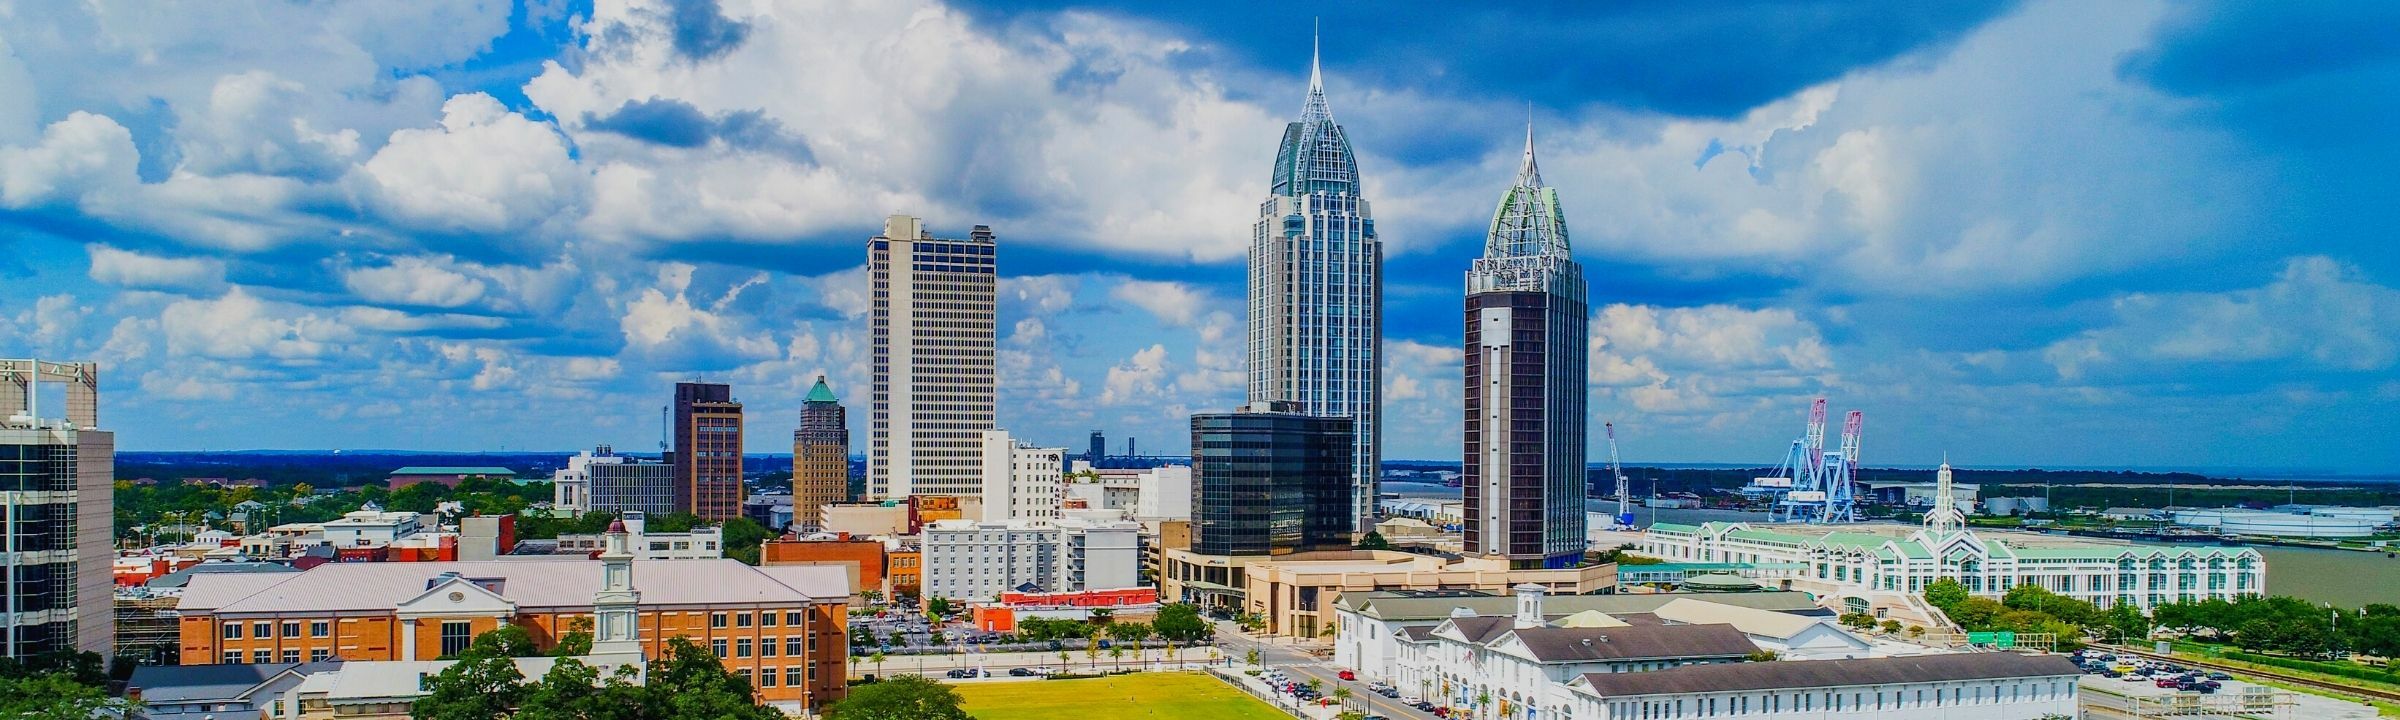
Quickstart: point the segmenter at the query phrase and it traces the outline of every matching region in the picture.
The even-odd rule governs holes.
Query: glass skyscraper
[[[1466,274],[1464,357],[1464,538],[1467,552],[1506,559],[1514,569],[1560,568],[1578,565],[1585,547],[1587,336],[1586,286],[1580,266],[1572,259],[1566,224],[1555,190],[1544,185],[1538,172],[1529,125],[1520,173],[1498,204],[1483,254]]]
[[[1348,417],[1354,425],[1350,529],[1363,533],[1372,522],[1380,453],[1380,248],[1368,203],[1360,196],[1360,179],[1352,148],[1327,107],[1319,70],[1314,57],[1306,102],[1299,121],[1288,124],[1277,152],[1270,195],[1261,203],[1248,256],[1247,400],[1251,403],[1290,401],[1307,415]]]

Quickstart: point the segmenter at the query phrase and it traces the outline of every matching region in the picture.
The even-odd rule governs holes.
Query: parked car
[[[1354,681],[1357,679],[1355,673],[1347,669],[1338,671],[1337,676],[1338,678],[1345,681]]]
[[[1031,669],[1020,667],[1010,669],[1009,675],[1016,677],[1031,677],[1039,675]]]
[[[2207,677],[2213,680],[2229,680],[2233,679],[2231,675],[2220,671],[2221,672],[2211,672],[2207,674]]]

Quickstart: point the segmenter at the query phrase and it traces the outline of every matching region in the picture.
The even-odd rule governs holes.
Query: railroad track
[[[2221,671],[2233,674],[2254,676],[2291,684],[2333,691],[2349,695],[2400,703],[2400,692],[2340,684],[2281,672],[2227,664],[2201,659],[2165,655],[2129,647],[2100,644],[2094,646],[2105,648],[2114,653],[2170,662],[2181,665]]]

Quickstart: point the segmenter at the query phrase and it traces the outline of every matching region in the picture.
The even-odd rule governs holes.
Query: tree
[[[948,616],[952,610],[951,602],[946,598],[936,597],[927,601],[927,608],[929,613],[939,616]]]
[[[1094,608],[1088,612],[1089,619],[1092,623],[1106,625],[1113,619],[1114,611],[1108,608]]]
[[[1354,693],[1347,687],[1336,687],[1330,694],[1335,701],[1346,709],[1350,705],[1350,700],[1354,697]]]
[[[827,720],[974,720],[960,707],[963,701],[956,691],[949,686],[916,676],[904,676],[874,683],[855,686],[846,698],[831,705],[827,710]]]
[[[1209,626],[1200,616],[1196,607],[1187,603],[1173,603],[1162,606],[1153,619],[1152,626],[1159,635],[1169,640],[1186,642],[1206,639],[1211,633]]]
[[[561,636],[558,643],[552,650],[551,655],[559,657],[577,657],[590,654],[593,641],[593,621],[588,617],[578,617],[570,622],[568,632]]]
[[[1254,667],[1259,666],[1261,657],[1259,651],[1254,648],[1246,652],[1245,659],[1247,664]]]
[[[89,720],[93,718],[126,716],[127,702],[120,699],[110,699],[100,685],[80,683],[69,672],[43,672],[21,676],[0,674],[0,717],[40,720]]]
[[[753,565],[759,564],[759,554],[762,543],[775,537],[775,533],[757,522],[746,517],[736,517],[724,522],[721,528],[726,556]]]
[[[1745,656],[1745,660],[1752,662],[1767,662],[1779,660],[1781,656],[1776,651],[1762,648],[1751,652]]]
[[[1928,603],[1947,612],[1953,607],[1962,604],[1973,596],[1963,584],[1951,579],[1941,579],[1930,584],[1925,588],[1924,596]]]
[[[1880,628],[1884,633],[1891,634],[1900,632],[1902,629],[1902,624],[1896,620],[1886,619],[1880,624]]]
[[[908,645],[908,639],[905,633],[898,631],[894,631],[888,638],[889,645],[897,647],[904,647]]]
[[[882,666],[886,660],[886,654],[880,651],[872,654],[868,659],[876,666],[879,677],[882,673]]]
[[[1138,643],[1148,638],[1153,632],[1152,626],[1146,623],[1125,622],[1127,623],[1112,623],[1105,629],[1111,639],[1121,642],[1131,642]]]
[[[488,720],[505,717],[524,700],[527,692],[523,677],[510,656],[497,653],[498,643],[487,643],[482,639],[492,634],[481,636],[451,665],[424,682],[425,693],[412,704],[411,717],[415,720]]]
[[[1356,550],[1390,550],[1394,547],[1386,538],[1376,531],[1370,530],[1356,543]]]
[[[1112,665],[1122,667],[1122,660],[1125,654],[1125,649],[1121,646],[1112,646],[1109,651],[1110,656],[1112,661]]]
[[[643,696],[647,700],[645,718],[712,718],[720,720],[784,720],[781,711],[757,705],[755,691],[749,682],[726,671],[715,653],[683,637],[673,637],[660,660],[650,663]]]

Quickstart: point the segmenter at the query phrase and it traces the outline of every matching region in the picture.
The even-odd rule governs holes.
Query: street
[[[1282,670],[1297,682],[1305,683],[1309,679],[1320,680],[1328,699],[1335,687],[1349,688],[1353,694],[1350,705],[1370,715],[1382,715],[1393,719],[1436,720],[1435,716],[1400,703],[1397,699],[1384,697],[1370,690],[1367,683],[1339,680],[1339,668],[1333,666],[1330,661],[1314,657],[1298,646],[1261,641],[1240,633],[1238,628],[1226,623],[1219,623],[1216,638],[1227,654],[1239,662],[1253,649],[1259,651],[1261,663],[1266,669]]]

